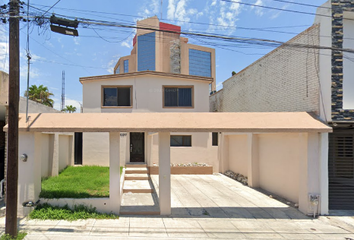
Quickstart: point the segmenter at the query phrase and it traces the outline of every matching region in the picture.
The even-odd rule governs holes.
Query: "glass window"
[[[130,97],[131,92],[131,88],[129,87],[120,87],[122,88],[118,88],[118,106],[131,106],[131,95]]]
[[[192,107],[192,87],[165,87],[164,90],[164,106],[167,107]]]
[[[194,49],[189,49],[189,74],[192,75],[208,77],[211,77],[211,53]]]
[[[103,89],[103,106],[131,106],[131,87],[108,87]]]
[[[129,60],[124,60],[124,73],[130,72],[129,71]]]
[[[137,66],[138,71],[147,71],[145,70],[155,71],[155,32],[151,32],[153,33],[150,33],[138,36],[138,64],[138,68]]]
[[[117,88],[104,88],[104,89],[103,93],[104,91],[103,105],[106,106],[117,106]]]
[[[179,146],[186,146],[190,147],[191,145],[191,138],[190,134],[188,137],[188,135],[184,136],[172,135],[170,137],[170,146],[176,147]]]
[[[217,132],[213,132],[212,135],[212,146],[218,146],[218,133]]]
[[[120,72],[120,64],[116,69],[115,74],[119,74]]]

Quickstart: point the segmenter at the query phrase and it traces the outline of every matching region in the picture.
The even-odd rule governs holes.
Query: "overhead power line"
[[[298,11],[296,10],[286,9],[274,7],[261,5],[248,3],[235,1],[233,0],[220,0],[224,2],[235,3],[248,6],[263,8],[268,9],[280,11],[295,13],[299,14],[303,14],[316,16],[331,17],[333,17],[328,15],[322,14],[320,14],[308,12]],[[353,20],[352,18],[351,20]]]
[[[218,39],[232,42],[257,45],[264,45],[273,47],[277,47],[283,45],[291,47],[302,48],[309,48],[322,49],[333,50],[337,51],[354,53],[354,49],[344,48],[339,48],[315,45],[315,46],[311,45],[285,42],[275,40],[256,38],[252,38],[236,37],[218,34],[219,35],[214,35],[207,33],[189,32],[183,31],[180,32],[165,30],[158,29],[150,27],[144,27],[133,25],[129,25],[113,22],[83,18],[76,18],[69,16],[59,15],[68,18],[77,19],[78,22],[86,26],[93,25],[112,27],[118,27],[123,28],[136,29],[149,30],[159,32],[176,33],[181,34],[189,36],[195,36],[214,39]],[[30,16],[40,22],[40,24],[44,24],[42,20],[35,16]],[[48,21],[49,17],[42,17]]]
[[[255,28],[239,26],[224,25],[207,23],[190,21],[177,20],[161,19],[162,20],[166,20],[174,22],[181,22],[191,24],[202,25],[207,26],[211,26],[223,28],[239,29],[246,30],[256,31],[269,32],[279,33],[290,34],[298,34],[294,32],[281,31],[277,30],[270,30],[268,29],[289,28],[304,27],[308,27],[308,25],[285,26],[275,26],[259,28]],[[142,16],[123,14],[98,11],[86,10],[57,7],[56,9],[60,9],[77,12],[88,13],[93,13],[104,14],[105,16],[102,17],[118,20],[120,20],[120,19],[108,17],[106,15],[111,15],[115,16],[117,15],[133,17],[140,17]],[[44,6],[46,5],[34,4],[37,6]],[[32,7],[38,10],[41,10],[38,8]]]
[[[56,5],[62,0],[59,0],[54,4],[46,11],[44,12],[46,13],[43,13],[42,17],[48,12]]]
[[[331,9],[330,7],[320,6],[311,4],[303,3],[296,2],[284,0],[271,0],[274,1],[284,3],[286,3],[296,5],[311,7],[317,8],[330,9]]]

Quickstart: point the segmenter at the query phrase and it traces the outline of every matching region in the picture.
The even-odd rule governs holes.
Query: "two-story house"
[[[133,48],[130,55],[121,57],[114,68],[114,73],[110,75],[87,77],[80,78],[83,88],[83,113],[122,113],[145,112],[209,112],[209,93],[215,90],[215,49],[189,44],[187,38],[180,37],[181,27],[161,22],[157,17],[153,17],[137,22],[137,33],[133,40]],[[213,165],[214,171],[218,172],[217,153],[217,134],[207,133],[180,132],[171,134],[171,163],[187,163],[200,162]],[[144,162],[150,165],[158,162],[158,139],[156,133],[148,132],[133,132],[129,133],[121,133],[121,165],[131,162]],[[76,142],[83,154],[76,154],[76,163],[87,165],[109,165],[108,133],[82,133],[82,147]],[[81,134],[77,133],[75,138],[81,141]]]
[[[223,89],[210,96],[210,111],[229,112],[296,112],[301,111],[312,112],[333,128],[333,133],[330,133],[327,143],[328,148],[327,169],[321,169],[324,174],[328,174],[328,199],[321,199],[328,202],[330,209],[354,209],[354,97],[353,93],[354,83],[353,75],[354,67],[353,57],[354,45],[354,15],[352,11],[354,5],[351,1],[329,0],[319,8],[313,25],[284,44],[258,60],[240,72],[223,82]],[[241,171],[237,167],[233,171]]]

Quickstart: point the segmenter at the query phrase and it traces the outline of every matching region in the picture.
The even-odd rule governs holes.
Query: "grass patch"
[[[36,209],[31,212],[29,216],[33,219],[50,220],[68,220],[70,221],[82,219],[87,219],[91,218],[96,219],[116,219],[120,218],[117,215],[113,214],[98,213],[95,208],[82,205],[77,205],[72,209],[70,209],[67,204],[63,207],[52,206],[46,203],[37,206]]]
[[[42,180],[42,189],[40,194],[40,198],[86,198],[109,197],[109,167],[93,166],[83,166],[77,167],[69,166],[61,172],[58,176],[54,177],[50,177]],[[122,174],[122,166],[120,171]]]
[[[8,234],[1,235],[0,240],[20,240],[24,239],[27,234],[28,233],[22,232],[18,232],[17,236],[14,238],[12,237]]]

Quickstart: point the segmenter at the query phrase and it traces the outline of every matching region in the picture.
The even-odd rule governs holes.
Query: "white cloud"
[[[259,7],[256,6],[262,6],[263,6],[264,2],[263,4],[263,0],[257,0],[254,4],[255,6],[252,6],[251,9],[254,9],[256,14],[256,15],[261,16],[263,15],[263,8]]]
[[[206,15],[209,15],[209,21],[210,27],[209,25],[208,31],[212,32],[216,30],[216,29],[220,30],[224,30],[228,32],[229,35],[235,31],[236,23],[238,20],[237,16],[240,14],[241,10],[241,5],[238,3],[242,1],[240,0],[235,1],[230,4],[227,4],[223,1],[217,0],[213,0],[208,8],[207,6],[206,9]],[[219,16],[216,19],[215,16]],[[219,26],[214,26],[217,25]]]
[[[176,9],[175,4],[175,0],[169,0],[168,3],[167,14],[167,18],[171,20],[174,20],[175,13]]]
[[[272,14],[270,18],[273,19],[277,18],[282,12],[283,11],[275,10],[271,12],[273,13]],[[291,4],[286,4],[280,8],[283,9],[283,10],[288,8],[290,5]]]
[[[80,38],[78,37],[73,37],[73,42],[74,40],[75,45],[80,45]]]
[[[151,0],[149,1],[145,1],[142,6],[139,10],[138,15],[142,17],[142,18],[146,18],[151,17],[158,14],[160,10],[160,0]]]
[[[132,47],[133,43],[133,39],[135,35],[135,33],[132,33],[130,36],[123,41],[122,40],[121,46],[129,48],[132,48],[133,46]]]
[[[80,106],[81,101],[76,100],[72,99],[66,97],[65,100],[65,106],[67,106],[71,105],[75,107],[76,107],[76,113],[80,113],[81,105]],[[58,110],[61,110],[61,99],[55,98],[53,98],[54,102],[54,106],[53,107]]]
[[[192,16],[202,16],[204,12],[198,12],[198,10],[194,8],[188,8],[188,4],[189,0],[169,0],[167,14],[167,18],[170,20],[175,20],[179,21],[178,25],[186,25],[186,22],[190,21]]]
[[[223,88],[223,82],[219,82],[218,84],[217,82],[216,89],[217,91]]]
[[[113,74],[113,70],[118,61],[121,56],[118,54],[119,55],[114,55],[110,61],[108,62],[107,66],[104,66],[110,74]]]

